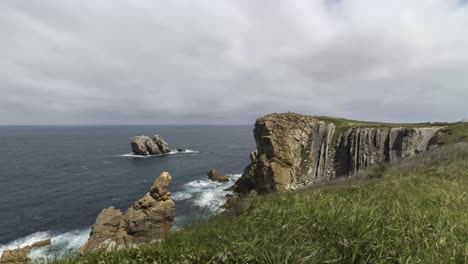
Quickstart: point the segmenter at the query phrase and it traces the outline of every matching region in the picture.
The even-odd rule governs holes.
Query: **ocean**
[[[225,201],[226,189],[232,185],[249,162],[249,154],[255,147],[251,126],[0,126],[0,255],[4,250],[25,246],[39,240],[51,238],[53,243],[51,247],[34,252],[34,254],[60,256],[75,253],[86,240],[99,212],[104,208],[112,206],[125,210],[148,191],[161,172],[167,171],[174,177],[170,188],[176,207],[175,227],[181,227],[185,223],[220,212]],[[152,136],[156,134],[163,136],[172,149],[182,148],[188,151],[184,153],[173,152],[167,155],[146,157],[136,156],[131,153],[130,138],[136,135],[145,135]],[[207,177],[206,173],[214,167],[230,177],[231,181],[226,183],[211,182]]]

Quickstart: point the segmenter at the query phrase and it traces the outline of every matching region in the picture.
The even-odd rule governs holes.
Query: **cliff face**
[[[254,133],[257,149],[250,155],[251,161],[236,184],[235,189],[239,192],[247,192],[253,189],[260,193],[276,191],[284,191],[301,187],[342,176],[352,175],[375,164],[392,161],[420,153],[425,151],[435,144],[438,132],[444,127],[401,127],[389,128],[371,127],[377,125],[367,124],[351,125],[347,127],[330,119],[321,120],[317,117],[289,113],[285,114],[272,114],[258,119],[255,125]],[[338,132],[337,127],[343,128]]]

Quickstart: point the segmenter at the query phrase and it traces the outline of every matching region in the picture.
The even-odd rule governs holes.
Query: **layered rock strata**
[[[262,193],[291,190],[341,176],[348,176],[353,175],[362,170],[383,162],[389,162],[423,152],[435,145],[438,133],[444,127],[397,127],[391,128],[377,124],[363,124],[355,125],[351,123],[344,126],[342,120],[336,122],[331,118],[322,119],[314,116],[309,116],[292,113],[272,114],[258,119],[255,125],[254,134],[257,147],[250,155],[251,162],[245,170],[242,176],[236,183],[235,190],[242,193],[252,190]]]
[[[103,209],[98,216],[96,222],[91,231],[88,241],[81,247],[80,252],[82,255],[87,254],[96,250],[109,250],[123,248],[131,248],[140,244],[144,244],[158,241],[163,239],[172,226],[175,215],[175,204],[171,198],[171,193],[167,190],[172,180],[171,174],[163,172],[155,182],[150,191],[135,203],[124,213],[119,209],[111,208]]]

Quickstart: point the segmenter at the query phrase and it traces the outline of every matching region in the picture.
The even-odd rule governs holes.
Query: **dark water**
[[[176,202],[176,222],[180,224],[201,210],[205,212],[217,212],[225,194],[223,189],[233,183],[218,185],[207,180],[206,172],[214,167],[229,175],[234,180],[248,163],[248,155],[254,147],[251,126],[104,126],[96,127],[82,126],[50,127],[0,127],[0,250],[8,245],[20,245],[42,238],[51,238],[66,247],[76,247],[84,240],[100,209],[111,206],[125,209],[147,192],[158,175],[163,171],[168,171],[174,178],[170,189]],[[162,135],[173,149],[180,147],[193,150],[193,152],[145,158],[123,155],[130,152],[129,138],[135,135],[155,135]]]

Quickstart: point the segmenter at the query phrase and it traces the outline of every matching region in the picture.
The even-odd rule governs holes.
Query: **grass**
[[[441,147],[399,163],[377,168],[368,174],[342,181],[336,181],[306,190],[246,198],[250,206],[242,206],[247,210],[236,210],[214,217],[208,221],[188,226],[181,231],[171,233],[162,243],[146,246],[136,249],[107,252],[98,252],[84,257],[55,260],[56,264],[77,263],[468,263],[468,143],[459,143]],[[453,138],[459,138],[458,133],[452,133]]]

